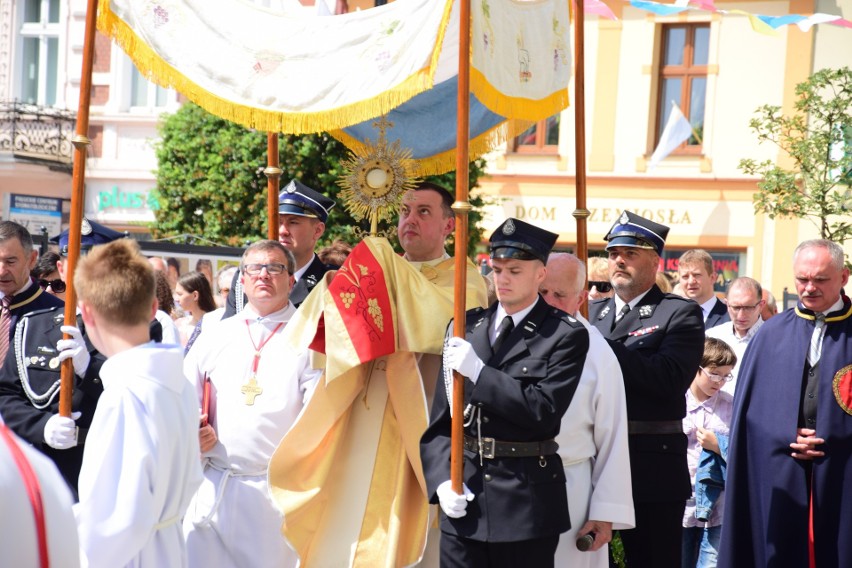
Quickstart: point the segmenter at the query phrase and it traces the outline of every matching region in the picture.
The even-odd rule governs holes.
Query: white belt
[[[255,472],[235,472],[230,468],[221,468],[216,466],[209,462],[206,466],[224,473],[220,481],[219,486],[217,490],[215,499],[210,511],[206,516],[199,521],[193,521],[194,527],[202,527],[210,524],[212,518],[216,513],[221,502],[227,485],[230,478],[235,477],[258,477],[267,475],[267,470],[262,470]]]

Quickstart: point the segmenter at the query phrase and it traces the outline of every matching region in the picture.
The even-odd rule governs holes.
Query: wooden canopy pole
[[[267,145],[268,163],[263,173],[267,176],[267,182],[268,204],[267,210],[268,220],[268,239],[277,241],[279,225],[278,220],[278,206],[279,180],[283,172],[279,166],[279,142],[278,133],[267,132]]]
[[[469,102],[470,82],[469,77],[470,55],[470,0],[460,0],[460,20],[457,111],[456,178],[456,200],[452,207],[455,213],[455,269],[454,290],[455,294],[454,313],[454,336],[465,338],[466,288],[466,270],[468,231],[468,216],[471,206],[468,201],[469,179]],[[463,494],[464,386],[464,377],[454,371],[451,434],[451,488],[458,494]]]
[[[584,11],[583,0],[577,0],[575,7],[575,67],[574,84],[575,88],[574,99],[575,121],[575,158],[576,162],[575,183],[575,210],[572,214],[576,221],[576,255],[583,264],[587,266],[588,254],[587,219],[591,215],[586,205],[585,110],[584,79]],[[588,318],[588,302],[584,302],[580,308],[582,315]],[[584,287],[588,280],[588,275]]]
[[[89,109],[91,97],[93,60],[97,10],[97,0],[88,0],[86,13],[82,65],[82,71],[75,136],[71,141],[74,147],[71,204],[66,272],[66,289],[64,319],[65,325],[77,327],[77,302],[76,291],[73,283],[76,264],[80,254],[85,184],[85,170],[88,147],[92,144],[87,135],[89,124]],[[68,358],[62,364],[60,374],[60,387],[59,414],[66,417],[71,416],[74,381],[74,371],[72,359]],[[71,338],[68,334],[62,334],[65,339]]]

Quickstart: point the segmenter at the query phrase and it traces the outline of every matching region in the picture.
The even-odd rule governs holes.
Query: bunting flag
[[[213,114],[252,128],[284,133],[332,132],[352,149],[375,143],[378,133],[372,124],[384,114],[393,125],[386,133],[388,144],[398,140],[420,164],[419,174],[439,173],[455,168],[456,79],[458,72],[458,5],[452,0],[400,0],[374,8],[340,15],[319,17],[294,9],[272,10],[239,0],[99,0],[98,29],[113,39],[125,50],[143,74],[164,87],[172,87]],[[571,69],[568,2],[558,0],[519,3],[509,0],[473,0],[470,114],[471,159],[483,154],[505,139],[507,120],[539,121],[559,112],[569,104],[567,90]]]
[[[669,16],[689,10],[700,10],[723,14],[742,15],[748,18],[753,30],[759,33],[770,35],[776,35],[775,30],[786,25],[795,25],[805,32],[817,24],[827,23],[843,27],[852,28],[852,22],[835,15],[820,13],[805,15],[792,14],[777,16],[769,16],[751,13],[740,9],[725,10],[716,8],[714,0],[677,0],[672,4],[666,4],[645,0],[629,0],[630,6],[661,16]],[[602,0],[587,0],[585,12],[589,13],[589,2],[602,2]],[[611,19],[616,19],[613,15]]]
[[[691,136],[692,132],[692,127],[690,123],[686,118],[677,104],[672,100],[672,107],[664,129],[661,135],[660,140],[648,163],[648,171],[652,170],[661,161]]]

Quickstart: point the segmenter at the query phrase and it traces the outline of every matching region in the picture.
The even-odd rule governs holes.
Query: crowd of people
[[[87,221],[74,276],[79,309],[76,326],[64,322],[68,234],[57,237],[57,251],[38,255],[25,227],[0,221],[0,446],[3,493],[31,496],[9,502],[18,521],[2,532],[15,565],[112,566],[610,566],[610,542],[619,534],[627,567],[840,566],[847,552],[848,500],[842,490],[852,451],[852,304],[843,289],[850,275],[840,246],[824,240],[803,241],[794,253],[792,268],[800,304],[779,314],[770,293],[751,277],[719,278],[711,254],[696,248],[680,255],[676,282],[658,269],[670,228],[625,210],[604,237],[607,254],[584,263],[572,254],[553,252],[557,234],[509,217],[489,236],[488,274],[466,261],[466,321],[453,323],[456,265],[444,248],[455,227],[451,193],[425,181],[403,195],[397,225],[401,256],[382,238],[368,237],[353,247],[340,241],[317,251],[335,201],[294,179],[279,194],[279,239],[257,241],[246,248],[238,267],[203,265],[182,275],[168,259],[146,258],[125,235]],[[70,416],[59,412],[61,367],[74,368]],[[454,402],[456,376],[464,381],[463,400]],[[463,412],[461,431],[453,431],[453,412]]]

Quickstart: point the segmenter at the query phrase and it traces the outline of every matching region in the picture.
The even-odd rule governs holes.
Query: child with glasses
[[[721,390],[722,386],[733,377],[731,372],[737,360],[735,353],[724,341],[714,338],[706,338],[701,363],[694,379],[686,393],[686,415],[683,421],[684,432],[687,436],[687,460],[693,488],[693,495],[687,500],[684,515],[682,567],[715,568],[723,515],[723,495],[729,428],[732,415],[733,396]]]

